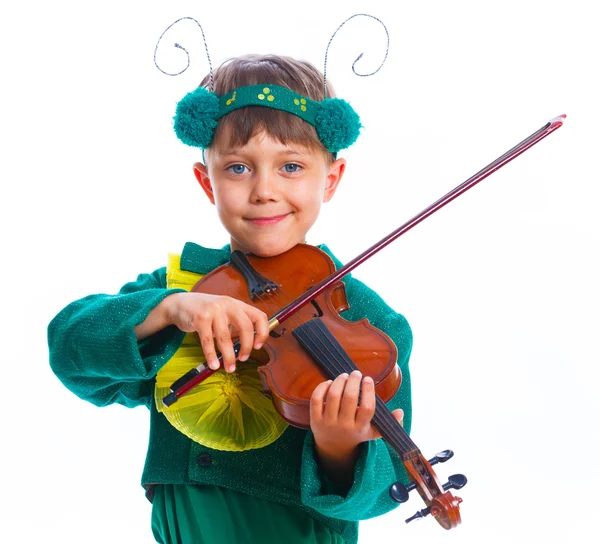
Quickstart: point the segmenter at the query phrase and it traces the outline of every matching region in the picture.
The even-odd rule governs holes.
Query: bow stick
[[[425,219],[521,154],[562,126],[566,115],[561,115],[552,119],[542,127],[478,172],[445,195],[398,228],[329,276],[297,299],[286,306],[269,319],[269,330],[271,331],[305,305],[379,251],[411,229]],[[209,368],[207,364],[203,363],[190,370],[170,386],[171,393],[162,399],[165,406],[169,407],[186,393],[211,375],[216,371]],[[239,352],[240,344],[238,340],[234,344],[235,355]],[[222,364],[222,355],[218,359]]]

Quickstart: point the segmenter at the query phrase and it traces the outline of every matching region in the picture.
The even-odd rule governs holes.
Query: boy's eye
[[[297,164],[293,163],[288,163],[290,164],[285,164],[283,168],[286,173],[294,173],[298,172],[301,168],[301,166]]]
[[[241,164],[235,164],[228,167],[228,169],[233,173],[238,175],[246,173],[247,168],[245,165]]]

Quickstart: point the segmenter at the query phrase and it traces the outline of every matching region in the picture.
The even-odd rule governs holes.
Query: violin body
[[[386,403],[394,396],[401,384],[401,374],[397,363],[397,349],[393,342],[385,333],[374,327],[365,319],[350,323],[338,314],[349,308],[344,285],[341,280],[330,287],[304,307],[297,311],[294,316],[271,331],[269,339],[261,350],[252,352],[251,358],[264,364],[258,368],[262,381],[265,393],[270,395],[277,411],[292,426],[309,429],[309,409],[310,399],[315,388],[329,377],[301,346],[292,334],[293,327],[318,317],[335,337],[363,375],[373,377],[377,393]],[[246,277],[229,262],[204,276],[191,291],[232,297],[259,308],[268,315],[272,315],[335,271],[335,265],[328,255],[314,246],[299,244],[285,253],[274,257],[264,258],[248,255],[248,260],[254,270],[279,286],[274,292],[251,298]]]

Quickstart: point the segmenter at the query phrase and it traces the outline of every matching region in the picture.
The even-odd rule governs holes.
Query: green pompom
[[[211,142],[218,123],[217,118],[219,111],[219,100],[217,96],[203,87],[199,87],[189,93],[178,102],[174,119],[174,127],[177,137],[184,143],[190,146],[198,147],[203,149],[208,147]]]
[[[319,138],[328,151],[334,153],[346,148],[353,144],[358,137],[362,127],[359,116],[345,100],[337,98],[329,98],[319,103],[319,106],[315,121],[315,125]]]

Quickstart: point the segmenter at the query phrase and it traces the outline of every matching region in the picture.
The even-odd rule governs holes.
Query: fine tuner
[[[399,482],[394,483],[389,490],[390,497],[395,501],[399,503],[407,502],[409,498],[409,492],[418,487],[414,481],[407,486]],[[458,490],[464,487],[467,482],[467,478],[462,474],[455,474],[450,476],[447,483],[443,484],[442,488],[445,492],[451,489]],[[454,452],[448,449],[436,454],[433,458],[428,460],[430,466],[440,463],[446,462],[454,456]],[[408,523],[417,519],[421,519],[432,513],[435,518],[436,512],[431,510],[436,507],[429,506],[426,508],[418,511],[412,516],[404,521]],[[462,498],[456,497],[458,503],[462,502]]]

